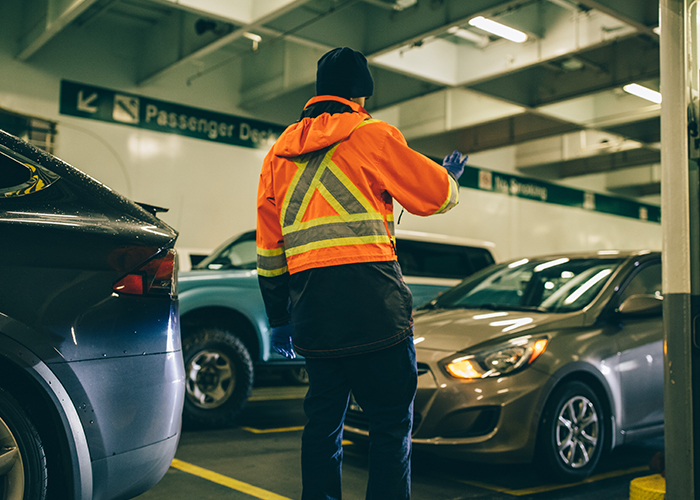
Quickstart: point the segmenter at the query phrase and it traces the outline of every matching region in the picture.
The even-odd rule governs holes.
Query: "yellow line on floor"
[[[170,466],[176,469],[197,476],[215,483],[246,494],[262,500],[291,500],[291,499],[257,487],[234,479],[198,466],[174,459]]]
[[[474,481],[460,480],[460,482],[485,489],[487,489],[515,496],[521,496],[542,493],[551,491],[579,486],[602,480],[626,475],[649,470],[648,466],[639,466],[630,469],[614,471],[609,472],[589,477],[585,480],[576,483],[558,484],[545,485],[536,487],[516,490],[480,482]]]
[[[241,429],[249,432],[257,434],[278,433],[298,431],[304,429],[304,426],[297,426],[295,427],[276,428],[268,429],[258,429],[250,427],[241,427]]]
[[[252,402],[257,401],[291,400],[294,399],[304,399],[308,388],[304,386],[288,386],[284,387],[262,387],[253,389],[252,394],[248,401]]]

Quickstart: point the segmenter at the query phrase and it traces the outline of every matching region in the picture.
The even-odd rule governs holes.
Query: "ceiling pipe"
[[[396,0],[393,2],[387,2],[380,0],[362,0],[366,3],[389,10],[398,11],[402,11],[416,4],[418,0]]]

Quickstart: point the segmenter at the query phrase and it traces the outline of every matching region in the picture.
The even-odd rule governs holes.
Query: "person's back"
[[[457,151],[447,158],[442,167],[409,148],[399,131],[386,123],[372,119],[362,106],[374,87],[364,56],[348,48],[331,50],[318,61],[317,96],[308,102],[299,121],[286,129],[266,157],[261,174],[258,196],[258,276],[272,330],[273,348],[290,357],[295,350],[306,357],[310,384],[304,407],[309,420],[303,435],[302,453],[303,499],[341,497],[342,427],[351,389],[370,419],[370,476],[367,498],[408,498],[410,494],[410,436],[416,380],[415,355],[412,340],[412,299],[397,262],[393,234],[393,198],[410,212],[422,216],[446,212],[458,202],[458,178],[466,162]]]

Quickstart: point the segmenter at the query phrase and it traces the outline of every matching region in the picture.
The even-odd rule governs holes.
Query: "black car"
[[[0,130],[0,498],[34,500],[46,498],[86,499],[126,499],[141,494],[161,479],[171,463],[179,440],[184,392],[184,368],[181,351],[176,284],[177,257],[173,247],[178,234],[155,216],[155,207],[137,205],[60,160]]]

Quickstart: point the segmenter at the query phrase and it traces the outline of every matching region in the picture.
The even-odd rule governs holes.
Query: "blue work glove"
[[[442,166],[456,178],[454,179],[458,179],[463,173],[468,156],[466,154],[462,160],[462,154],[458,151],[455,150],[453,153],[445,157]]]
[[[271,329],[271,336],[270,338],[271,346],[273,350],[289,359],[294,359],[296,356],[293,348],[291,334],[292,336],[292,330],[291,323],[283,326],[273,327]]]

